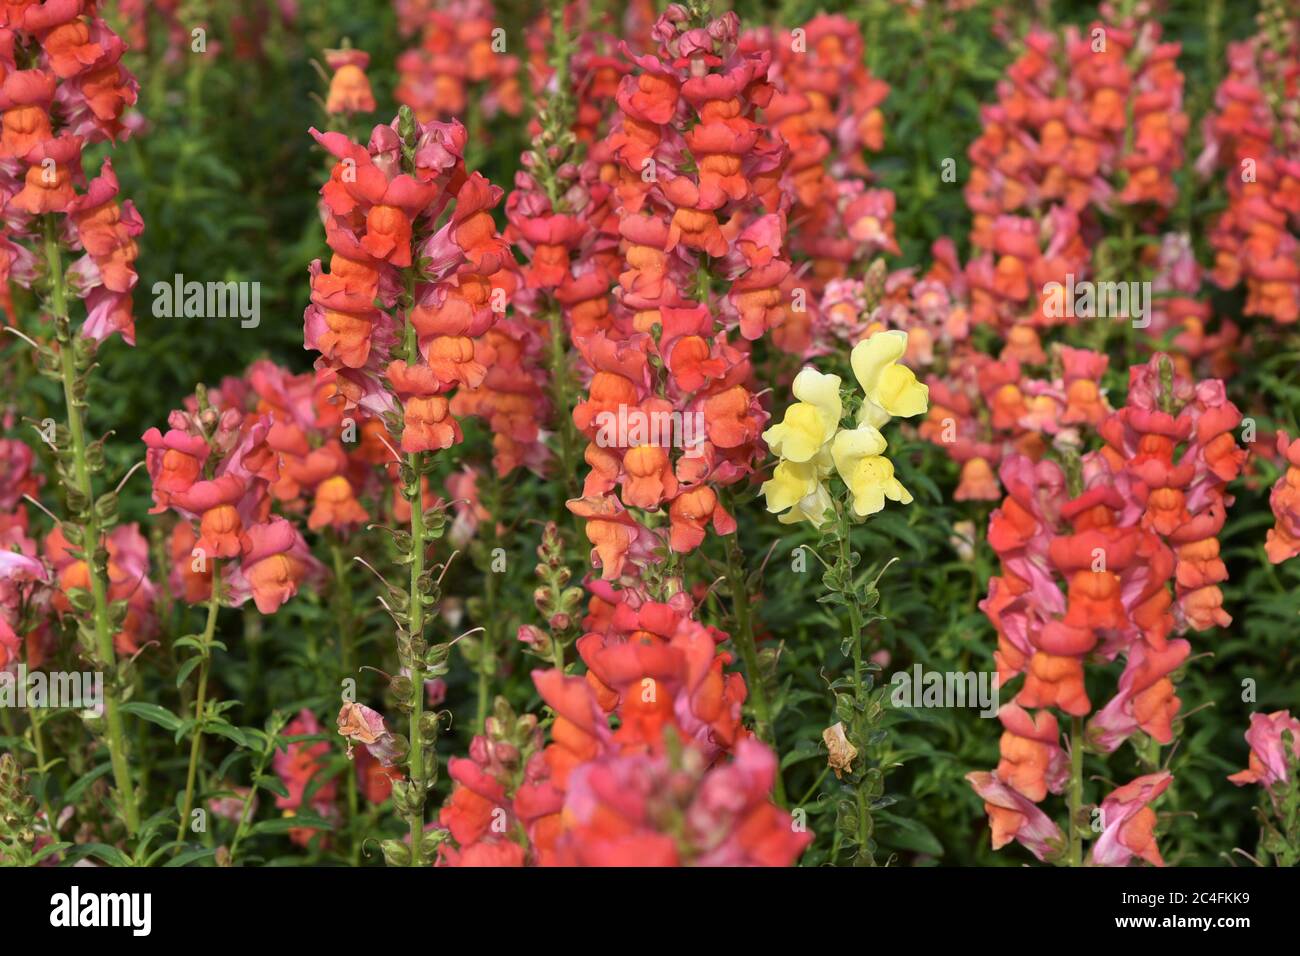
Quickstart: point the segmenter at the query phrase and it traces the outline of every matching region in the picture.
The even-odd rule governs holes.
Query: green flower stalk
[[[734,610],[733,637],[740,651],[748,680],[748,688],[752,698],[756,722],[755,731],[761,740],[778,750],[771,703],[769,699],[767,675],[760,659],[750,608],[753,599],[744,557],[737,535],[732,535],[723,542],[726,562],[726,576]],[[778,772],[775,787],[777,801],[783,808],[786,804],[784,781]]]
[[[483,623],[479,633],[460,642],[461,651],[476,673],[477,689],[475,716],[473,726],[474,733],[481,731],[489,715],[493,682],[500,670],[500,660],[504,649],[503,643],[504,623],[500,602],[503,578],[508,567],[501,537],[498,531],[498,516],[503,513],[503,500],[509,493],[494,484],[482,489],[483,510],[489,515],[480,526],[479,535],[468,543],[467,549],[472,562],[483,578],[483,595],[469,598],[467,606],[472,619]]]
[[[836,722],[822,733],[829,755],[828,762],[839,783],[835,847],[850,846],[855,865],[876,866],[873,813],[893,802],[884,793],[886,732],[883,728],[885,687],[876,685],[880,667],[870,660],[867,645],[869,625],[880,620],[878,581],[883,568],[871,582],[858,580],[859,555],[851,548],[852,525],[882,510],[887,499],[906,504],[913,498],[895,477],[892,462],[884,455],[888,444],[879,430],[893,417],[922,415],[928,407],[928,390],[900,360],[907,349],[907,334],[899,330],[876,333],[854,347],[850,362],[860,390],[841,390],[841,377],[805,367],[796,378],[792,389],[797,400],[763,437],[780,460],[763,488],[769,512],[778,513],[782,523],[808,522],[823,532],[818,557],[825,566],[823,603],[847,609],[849,630],[840,644],[852,670],[830,682]]]
[[[108,601],[107,552],[102,541],[117,519],[117,492],[108,492],[96,498],[93,476],[104,470],[103,439],[88,443],[84,419],[91,371],[94,367],[95,342],[74,332],[68,310],[68,294],[55,216],[48,216],[44,224],[44,248],[47,271],[46,306],[55,327],[55,346],[38,346],[38,360],[42,374],[62,384],[67,423],[56,430],[54,445],[59,479],[64,491],[66,517],[60,523],[72,553],[86,562],[89,591],[73,590],[67,597],[79,616],[77,630],[84,657],[104,675],[104,717],[99,731],[110,756],[119,813],[128,835],[134,837],[140,825],[135,785],[130,771],[122,706],[127,694],[129,662],[118,665],[113,639],[126,614],[125,602]]]
[[[571,88],[571,62],[575,38],[565,21],[565,4],[552,2],[550,9],[552,39],[549,60],[553,76],[546,90],[534,90],[535,111],[539,132],[523,156],[524,166],[545,198],[551,215],[576,214],[567,195],[573,174],[583,157],[583,147],[573,132],[576,110]],[[541,290],[536,315],[543,321],[546,338],[546,359],[556,441],[557,473],[564,491],[556,500],[557,516],[564,517],[564,501],[580,495],[579,468],[582,461],[581,440],[571,418],[575,400],[569,338],[563,307],[552,290]]]
[[[434,206],[434,197],[428,197],[426,208],[402,210],[377,204],[372,208],[385,214],[396,212],[410,223],[408,264],[397,269],[403,289],[396,304],[402,323],[399,355],[403,358],[389,367],[388,384],[398,396],[397,408],[383,418],[388,431],[398,439],[403,452],[397,453],[399,490],[410,510],[408,530],[391,530],[399,563],[408,567],[405,589],[387,584],[387,600],[381,599],[396,627],[396,651],[402,671],[388,683],[398,709],[408,717],[408,737],[396,746],[405,756],[406,779],[393,783],[393,805],[407,824],[408,842],[388,839],[381,846],[388,864],[420,867],[432,864],[437,838],[425,838],[425,809],[429,791],[437,777],[436,741],[439,733],[439,715],[425,711],[425,681],[447,673],[451,642],[431,644],[426,633],[441,595],[441,570],[428,564],[429,548],[443,534],[446,518],[442,503],[430,504],[425,486],[439,464],[433,449],[448,447],[460,439],[459,427],[449,413],[445,394],[452,382],[437,378],[437,371],[425,362],[413,313],[434,277],[429,274],[430,260],[420,257],[446,203]],[[413,193],[428,181],[417,167],[417,153],[425,133],[408,107],[401,108],[397,124],[403,187]],[[486,182],[475,176],[459,195],[472,203]],[[486,211],[466,212],[458,208],[457,215],[485,215]],[[417,382],[412,391],[403,391],[402,382]],[[447,282],[447,294],[460,287]],[[468,253],[463,265],[472,270]]]
[[[536,551],[539,560],[534,572],[542,583],[534,590],[534,605],[546,623],[545,629],[527,624],[519,630],[519,637],[527,652],[563,672],[565,668],[566,650],[577,638],[581,630],[580,624],[584,592],[582,588],[571,584],[572,573],[565,560],[565,540],[556,522],[548,522],[543,531],[541,542]]]
[[[256,744],[256,752],[252,775],[253,785],[248,788],[240,807],[239,819],[224,860],[224,865],[231,866],[235,864],[242,840],[247,836],[251,825],[259,781],[266,779],[266,770],[273,760],[275,752],[283,746],[280,737],[288,722],[287,716],[279,711],[273,711],[266,723],[264,731],[249,730]]]
[[[857,573],[860,557],[851,547],[851,521],[843,502],[835,501],[835,519],[824,536],[822,549],[834,553],[834,561],[828,565],[822,581],[827,592],[822,602],[846,607],[850,626],[841,643],[841,652],[851,660],[851,674],[834,679],[828,686],[834,697],[835,724],[822,733],[840,789],[836,815],[836,845],[847,845],[853,850],[853,865],[876,866],[873,812],[894,802],[883,795],[887,766],[882,757],[887,732],[882,728],[886,687],[876,682],[882,668],[867,656],[868,625],[885,619],[876,609],[880,598],[878,588],[879,574],[871,582],[859,582]]]
[[[337,535],[331,533],[330,544],[334,584],[331,594],[331,602],[338,629],[339,651],[339,682],[355,680],[356,672],[355,652],[356,624],[353,593],[350,580],[347,575],[348,567],[341,540]],[[346,778],[346,787],[349,829],[354,823],[359,813],[359,791],[356,773],[347,773]],[[354,865],[358,862],[360,842],[355,833],[351,833],[350,838]]]
[[[403,601],[404,609],[394,611],[398,626],[397,651],[405,675],[391,684],[400,709],[409,715],[407,780],[394,785],[394,803],[407,819],[411,843],[404,862],[412,867],[428,864],[423,847],[425,815],[424,811],[428,790],[432,784],[435,758],[432,747],[437,735],[437,720],[426,721],[424,711],[427,644],[425,636],[429,616],[427,612],[438,596],[438,589],[427,573],[426,558],[429,544],[441,536],[444,520],[441,512],[425,512],[424,479],[432,470],[433,458],[425,453],[415,452],[407,455],[401,466],[401,491],[410,506],[409,547],[401,560],[409,564],[409,588]],[[407,361],[412,364],[418,361],[418,349],[414,326],[407,322],[405,334]],[[412,279],[404,305],[408,316],[413,305]],[[390,863],[397,862],[396,854],[386,851]]]
[[[207,687],[214,649],[225,647],[215,637],[218,613],[221,603],[221,584],[219,563],[214,561],[212,567],[212,582],[204,631],[197,637],[192,635],[177,641],[177,646],[187,646],[195,648],[198,652],[197,663],[199,674],[196,692],[190,751],[186,779],[186,783],[177,830],[177,841],[183,840],[192,809],[199,759],[202,747],[203,732],[208,713]],[[196,666],[187,662],[185,666],[190,669]]]

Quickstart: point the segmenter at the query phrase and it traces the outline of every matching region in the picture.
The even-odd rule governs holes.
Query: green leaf
[[[181,719],[167,709],[155,704],[134,701],[126,703],[122,707],[123,712],[134,715],[169,730],[174,731],[178,729],[182,723]]]
[[[72,842],[54,842],[43,847],[33,855],[30,865],[35,865],[48,858],[74,845]]]
[[[207,732],[227,738],[242,748],[251,748],[249,739],[242,730],[222,720],[213,720],[208,722],[205,728]]]
[[[941,858],[944,853],[943,846],[931,831],[923,824],[912,819],[881,811],[878,815],[882,825],[879,834],[880,838],[891,847]]]
[[[111,762],[107,762],[81,776],[63,795],[64,806],[75,806],[85,791],[94,781],[110,772],[112,768]]]
[[[282,834],[298,828],[306,828],[322,830],[333,830],[333,825],[319,816],[308,814],[299,814],[292,817],[283,817],[264,820],[254,825],[249,832],[254,835],[261,834]]]
[[[176,678],[175,684],[178,688],[182,686],[194,669],[202,663],[202,657],[190,657],[183,662],[179,668]]]
[[[289,791],[283,782],[278,777],[264,774],[256,777],[253,782],[255,787],[259,787],[277,795],[287,798],[289,797]]]
[[[198,848],[183,852],[174,857],[163,864],[164,868],[173,867],[182,867],[195,862],[215,856],[216,848]]]
[[[115,847],[100,843],[80,844],[68,853],[70,861],[73,857],[80,859],[87,857],[94,857],[112,866],[121,867],[129,867],[134,866],[134,861],[122,851]]]

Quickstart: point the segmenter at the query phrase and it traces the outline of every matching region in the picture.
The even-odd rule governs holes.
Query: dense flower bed
[[[1062,20],[1009,5],[872,1],[798,15],[757,5],[549,2],[520,19],[483,0],[307,3],[0,2],[0,288],[7,333],[0,345],[0,861],[24,865],[327,862],[413,866],[754,866],[1040,863],[1079,866],[1300,862],[1300,725],[1295,708],[1300,566],[1300,18],[1279,0],[1229,24],[1214,1],[1198,21],[1151,3],[1110,3]],[[250,83],[292,99],[248,105]]]

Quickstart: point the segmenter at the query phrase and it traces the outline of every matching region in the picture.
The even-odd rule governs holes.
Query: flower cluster
[[[788,296],[797,288],[809,301],[789,311],[785,323],[775,331],[774,339],[783,350],[807,356],[823,320],[817,302],[829,282],[851,275],[878,252],[900,253],[894,235],[895,196],[887,189],[873,188],[864,151],[879,151],[883,145],[883,114],[881,108],[890,86],[872,75],[863,62],[865,52],[859,26],[843,16],[822,14],[793,30],[775,31],[764,27],[748,32],[742,39],[742,49],[763,51],[771,57],[768,79],[775,90],[763,113],[789,149],[782,189],[789,195],[791,220],[800,225],[792,234],[791,252],[798,261],[806,263],[806,278],[791,276],[785,285]]]
[[[1003,710],[1002,762],[994,774],[974,774],[969,778],[988,806],[996,847],[1017,838],[1042,859],[1064,859],[1065,846],[1043,838],[1048,819],[1033,805],[1064,788],[1063,778],[1053,770],[1060,737],[1052,707],[1076,719],[1070,745],[1107,755],[1139,731],[1158,745],[1171,744],[1180,708],[1172,676],[1188,657],[1190,644],[1172,633],[1229,624],[1218,585],[1227,578],[1216,538],[1231,500],[1223,489],[1239,472],[1245,457],[1230,433],[1241,418],[1216,380],[1193,383],[1176,375],[1165,355],[1131,369],[1127,404],[1092,424],[1107,444],[1099,451],[1065,455],[1065,465],[1013,454],[1004,461],[1000,475],[1009,495],[990,518],[989,539],[1002,564],[981,606],[998,631],[997,667],[1003,684],[1024,675],[1014,703]],[[1114,845],[1103,835],[1093,847],[1093,862],[1124,865],[1132,852],[1158,863],[1159,852],[1141,850],[1151,839],[1146,815]],[[1090,718],[1083,738],[1078,720],[1094,712],[1085,684],[1085,662],[1102,666],[1122,656],[1125,662],[1114,697]],[[1128,784],[1147,804],[1169,783]],[[1118,791],[1106,800],[1129,799]],[[1034,716],[1021,708],[1044,708]]]
[[[360,501],[361,497],[380,498],[383,490],[374,473],[377,465],[393,466],[389,437],[382,421],[358,408],[345,414],[334,373],[330,368],[294,375],[266,359],[252,364],[245,377],[248,394],[239,404],[268,418],[267,445],[278,457],[278,479],[270,486],[270,494],[284,515],[306,514],[306,526],[314,532],[327,528],[343,536],[349,533],[371,517]],[[225,382],[222,388],[223,399],[231,390],[244,384]]]
[[[574,343],[593,372],[587,398],[574,410],[574,423],[589,441],[586,458],[591,467],[581,497],[569,505],[583,519],[605,578],[621,576],[629,553],[644,555],[657,537],[626,510],[667,511],[671,526],[668,543],[674,552],[691,552],[701,544],[708,526],[725,535],[736,526],[715,488],[737,482],[752,471],[765,414],[748,385],[750,370],[747,343],[730,341],[733,328],[746,340],[755,340],[785,319],[782,286],[791,269],[783,254],[784,219],[778,182],[785,159],[785,147],[755,116],[769,96],[766,54],[745,55],[737,49],[738,21],[732,13],[693,27],[691,13],[674,4],[655,26],[658,53],[635,58],[638,70],[621,81],[614,132],[594,155],[616,179],[615,200],[624,259],[612,312],[586,335],[574,327]],[[726,283],[725,295],[712,292],[715,277]]]
[[[1177,374],[1159,358],[1131,369],[1127,404],[1099,426],[1107,445],[1104,451],[1116,472],[1122,471],[1131,477],[1135,503],[1143,508],[1142,524],[1157,533],[1174,552],[1177,587],[1176,613],[1181,628],[1203,629],[1231,624],[1231,619],[1222,609],[1222,595],[1218,585],[1227,578],[1217,539],[1233,499],[1225,492],[1226,485],[1240,474],[1247,454],[1237,444],[1231,431],[1241,422],[1241,414],[1226,396],[1223,382],[1214,379],[1195,383]]]
[[[953,497],[957,500],[996,500],[1002,495],[996,473],[1008,455],[1019,454],[1038,462],[1051,446],[1079,448],[1081,431],[1096,427],[1111,410],[1099,383],[1109,361],[1105,354],[1058,345],[1052,348],[1050,378],[1029,378],[1027,370],[1047,364],[1047,357],[1032,330],[1022,325],[1008,342],[998,360],[974,350],[962,351],[962,360],[944,376],[931,376],[929,383],[933,399],[927,420],[921,426],[920,435],[943,448],[961,467],[960,480]]]
[[[1089,237],[1097,232],[1099,215],[1118,216],[1125,206],[1166,211],[1177,201],[1171,172],[1181,165],[1188,120],[1182,109],[1183,78],[1175,63],[1180,45],[1160,42],[1160,26],[1151,20],[1143,24],[1094,22],[1083,35],[1073,26],[1058,34],[1035,28],[1025,39],[1026,48],[998,86],[999,101],[982,109],[983,131],[968,151],[973,167],[964,193],[974,218],[970,242],[980,251],[968,267],[974,318],[1007,326],[1026,321],[1043,326],[1063,321],[1044,307],[1046,298],[1034,289],[1072,274],[1081,279],[1092,271]]]
[[[775,777],[775,757],[742,726],[740,713],[746,694],[743,678],[724,669],[731,656],[718,646],[728,637],[693,620],[691,602],[683,593],[668,603],[643,601],[632,592],[598,584],[587,633],[577,642],[587,678],[567,676],[559,669],[532,672],[540,696],[557,714],[544,748],[533,718],[498,714],[472,746],[469,759],[452,761],[449,769],[457,785],[439,818],[458,846],[445,848],[443,863],[457,865],[790,865],[810,839],[768,797]]]
[[[205,24],[215,4],[0,0],[0,303],[14,339],[0,360],[0,679],[76,666],[103,680],[99,712],[30,701],[2,713],[6,862],[244,863],[290,851],[306,862],[454,867],[805,865],[988,860],[962,837],[982,803],[995,851],[1017,842],[1046,865],[1164,866],[1210,848],[1174,818],[1205,811],[1205,770],[1180,745],[1222,728],[1200,672],[1243,678],[1252,714],[1230,804],[1254,803],[1261,834],[1251,861],[1300,864],[1300,727],[1277,680],[1252,683],[1270,660],[1284,673],[1300,542],[1300,445],[1289,413],[1300,288],[1300,23],[1282,0],[1261,0],[1254,37],[1227,44],[1212,8],[1202,26],[1110,0],[1074,23],[994,4],[902,2],[892,19],[833,12],[748,29],[709,0],[553,3],[501,20],[492,0],[395,0],[386,16],[344,18],[371,51],[396,22],[405,52],[386,66],[338,35],[332,5],[244,3]],[[114,361],[125,380],[151,357],[102,345],[114,332],[133,345],[137,254],[163,247],[151,270],[238,275],[228,243],[207,258],[178,229],[199,214],[239,241],[309,249],[301,364],[277,365],[274,329],[198,351],[201,360],[244,370],[161,406],[133,385],[92,396],[92,371]],[[244,88],[297,76],[306,61],[319,71],[317,197],[278,193],[305,165],[275,163],[283,108],[239,134],[228,120]],[[996,759],[932,762],[923,780],[903,764],[914,754],[969,755],[974,705],[999,721]],[[103,430],[177,405],[134,449],[112,449]],[[1195,39],[1210,86],[1185,98],[1179,36]],[[975,674],[959,632],[982,612],[995,633]],[[119,186],[175,207],[155,236]],[[915,708],[941,708],[951,744],[908,732],[929,720]],[[1192,105],[1207,113],[1196,167],[1185,158]],[[906,798],[949,791],[964,773],[968,807]],[[980,124],[963,154],[942,114]],[[269,303],[285,301],[284,269],[265,262]],[[390,124],[374,125],[375,103],[390,91],[402,106]],[[210,185],[247,184],[242,213]],[[139,112],[131,56],[152,70]],[[881,159],[887,127],[910,141]],[[295,207],[313,222],[284,242]],[[489,157],[504,190],[473,170]],[[112,145],[149,127],[128,152]]]
[[[125,137],[124,111],[136,101],[138,83],[120,62],[126,45],[94,12],[94,5],[77,1],[52,4],[8,4],[0,14],[0,108],[3,112],[3,130],[0,134],[0,197],[3,201],[4,225],[0,240],[0,284],[10,281],[29,288],[51,267],[32,252],[31,245],[43,240],[83,254],[66,271],[67,289],[84,301],[88,314],[81,333],[98,342],[119,331],[128,343],[135,342],[131,298],[137,279],[134,264],[143,223],[130,200],[121,201],[111,160],[105,159],[97,176],[88,183],[82,168],[83,151],[90,145]]]
[[[610,204],[612,188],[601,180],[599,163],[583,157],[581,143],[595,138],[589,125],[602,123],[624,70],[619,60],[599,54],[589,33],[583,49],[556,68],[549,63],[532,64],[542,122],[535,124],[533,148],[525,151],[506,205],[506,239],[526,260],[518,274],[512,309],[491,333],[498,360],[479,389],[461,391],[453,410],[477,413],[493,428],[496,472],[503,476],[521,464],[540,473],[555,450],[542,441],[547,433],[560,435],[554,462],[569,475],[578,463],[570,461],[569,422],[555,421],[559,407],[569,414],[568,381],[571,375],[570,341],[608,312],[607,295],[618,271],[617,222]],[[544,18],[545,34],[569,42],[566,23]]]
[[[1300,53],[1300,20],[1287,16],[1278,3],[1274,30],[1228,46],[1228,71],[1215,96],[1216,111],[1205,120],[1206,147],[1197,164],[1202,171],[1223,170],[1229,208],[1213,223],[1209,240],[1216,254],[1212,280],[1222,288],[1232,288],[1245,281],[1247,297],[1243,312],[1287,324],[1300,320],[1300,158],[1300,118],[1286,113],[1300,89],[1300,75],[1294,66]]]
[[[1275,519],[1275,527],[1269,531],[1266,542],[1266,550],[1269,560],[1275,564],[1300,555],[1300,438],[1291,441],[1285,432],[1278,434],[1277,450],[1284,458],[1287,470],[1276,482],[1270,494],[1270,503]]]
[[[152,427],[142,438],[148,449],[146,463],[153,485],[154,513],[172,510],[184,520],[173,532],[172,554],[179,559],[175,572],[182,586],[177,591],[187,600],[206,601],[212,596],[215,569],[222,566],[218,596],[237,607],[251,598],[262,614],[273,613],[295,594],[304,581],[320,577],[324,569],[311,554],[300,531],[286,518],[272,514],[273,487],[282,486],[280,454],[270,440],[274,428],[282,442],[285,428],[269,414],[245,411],[233,396],[201,390],[185,407],[169,414],[167,432]]]
[[[335,132],[312,133],[337,160],[322,194],[329,217],[325,225],[332,254],[327,272],[318,261],[312,264],[312,301],[305,314],[305,346],[321,353],[317,366],[334,370],[336,388],[346,408],[358,406],[379,416],[392,411],[400,400],[400,449],[409,452],[445,449],[463,437],[446,394],[459,386],[478,387],[494,357],[482,339],[509,297],[508,250],[496,230],[489,212],[502,193],[477,173],[466,175],[462,155],[466,132],[458,123],[427,123],[412,128],[404,142],[395,123],[376,127],[366,148]],[[453,200],[455,208],[439,229],[434,227]]]
[[[1025,38],[1025,50],[999,85],[999,103],[983,108],[984,130],[969,152],[974,166],[967,195],[978,215],[976,235],[998,215],[1058,203],[1081,213],[1090,205],[1109,211],[1113,206],[1149,203],[1168,209],[1176,199],[1168,174],[1180,165],[1188,121],[1182,110],[1183,77],[1174,64],[1181,48],[1175,43],[1161,43],[1159,24],[1095,21],[1084,31],[1071,27],[1059,34],[1036,28]]]
[[[516,117],[522,111],[523,101],[519,83],[519,58],[506,53],[505,30],[497,25],[491,0],[397,0],[400,27],[405,35],[419,34],[419,46],[400,55],[396,63],[400,80],[395,95],[398,102],[412,108],[421,122],[464,116],[471,101],[489,118],[500,112]]]
[[[779,459],[772,478],[762,484],[769,512],[778,513],[781,523],[806,521],[820,528],[834,504],[824,482],[834,469],[850,491],[853,512],[861,518],[882,510],[886,498],[906,504],[913,498],[895,477],[893,464],[884,454],[888,444],[879,430],[894,416],[909,417],[926,412],[929,391],[899,360],[907,349],[908,333],[896,330],[876,333],[854,347],[850,362],[863,393],[854,428],[840,428],[843,415],[839,376],[805,368],[796,378],[792,389],[798,401],[787,409],[784,419],[764,432],[763,438]]]

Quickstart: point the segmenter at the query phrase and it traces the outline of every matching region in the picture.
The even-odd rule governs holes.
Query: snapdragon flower
[[[908,333],[900,330],[879,331],[855,345],[850,361],[862,394],[854,428],[842,428],[843,406],[840,377],[808,367],[799,372],[792,388],[797,401],[788,408],[782,421],[766,430],[762,436],[779,460],[770,478],[761,485],[769,512],[778,514],[782,523],[808,522],[820,529],[835,504],[826,482],[835,472],[848,488],[853,513],[861,518],[882,511],[886,499],[906,504],[914,499],[895,476],[893,463],[885,455],[888,445],[880,429],[895,416],[906,417],[924,414],[928,407],[928,389],[900,359],[907,350]]]

